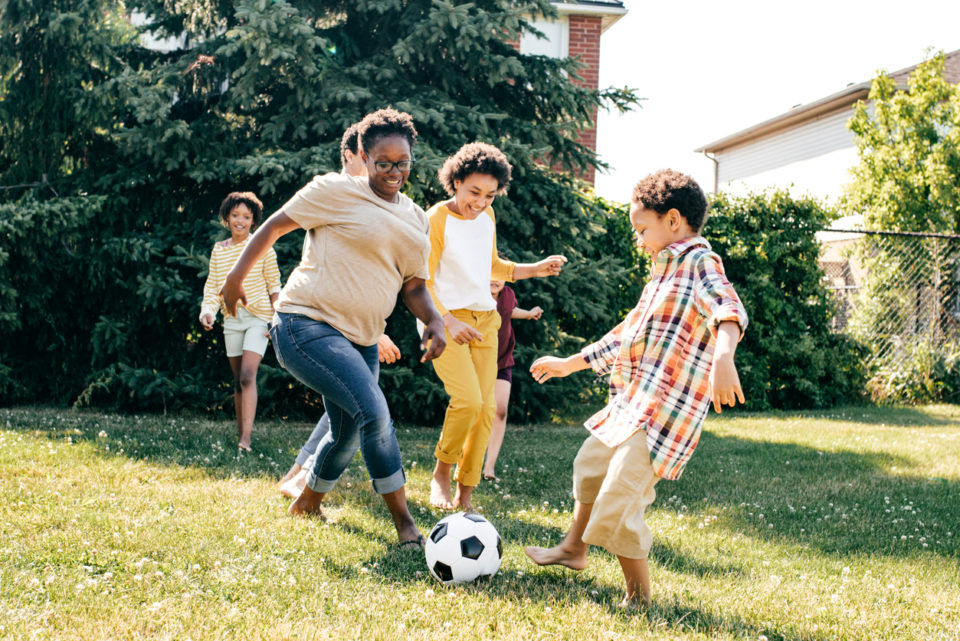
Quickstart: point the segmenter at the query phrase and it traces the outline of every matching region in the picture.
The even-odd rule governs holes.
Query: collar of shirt
[[[711,251],[711,247],[708,241],[700,235],[696,235],[691,237],[674,242],[663,249],[657,254],[651,266],[651,272],[655,274],[662,274],[669,263],[671,259],[682,255],[693,248],[702,246]]]

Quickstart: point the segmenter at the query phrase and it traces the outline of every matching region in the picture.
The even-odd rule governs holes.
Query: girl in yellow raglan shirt
[[[262,204],[255,194],[248,192],[232,192],[221,203],[219,214],[222,224],[230,230],[231,238],[215,244],[211,254],[199,320],[206,331],[212,330],[218,310],[222,309],[224,316],[224,343],[234,378],[234,401],[238,428],[239,450],[251,451],[251,436],[258,399],[256,381],[258,368],[268,344],[268,325],[272,318],[280,290],[280,276],[275,253],[272,248],[257,263],[244,280],[244,287],[247,294],[246,305],[238,307],[236,316],[229,315],[223,305],[219,292],[229,272],[245,247],[253,229],[260,223],[262,216]]]
[[[497,254],[495,217],[491,205],[495,197],[505,192],[510,181],[511,167],[504,154],[492,145],[476,142],[465,145],[445,162],[438,174],[441,183],[451,198],[432,207],[427,213],[430,222],[429,291],[444,320],[447,348],[432,364],[450,397],[440,438],[435,450],[437,461],[431,484],[431,505],[441,509],[473,509],[471,498],[473,488],[480,482],[483,459],[496,409],[494,390],[497,370],[499,315],[490,288],[490,280],[511,280],[558,275],[567,258],[553,255],[536,263],[518,264],[499,258]],[[450,481],[453,463],[458,465],[456,495],[451,497]]]

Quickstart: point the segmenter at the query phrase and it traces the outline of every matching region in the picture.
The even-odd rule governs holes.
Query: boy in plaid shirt
[[[747,315],[737,295],[725,276],[721,261],[699,232],[706,219],[707,199],[693,178],[672,170],[662,170],[641,180],[634,189],[630,212],[638,247],[652,256],[651,276],[636,307],[607,336],[566,358],[547,356],[537,359],[529,369],[538,383],[588,368],[610,377],[608,404],[584,424],[590,432],[574,462],[574,519],[563,541],[553,548],[527,547],[525,553],[539,565],[559,564],[579,571],[587,565],[588,544],[600,545],[618,557],[627,585],[622,607],[651,604],[647,556],[654,538],[642,515],[657,495],[654,488],[659,479],[678,479],[695,448],[711,401],[719,413],[722,405],[745,401],[734,362],[734,350],[747,324]]]

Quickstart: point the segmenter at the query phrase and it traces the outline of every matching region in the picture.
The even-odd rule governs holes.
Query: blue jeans
[[[385,398],[377,383],[379,368],[377,345],[363,346],[352,343],[333,327],[302,315],[277,313],[275,322],[270,331],[275,351],[280,364],[301,382],[322,395],[330,427],[318,444],[315,467],[307,474],[307,485],[316,492],[327,493],[334,487],[359,448],[376,493],[385,494],[401,489],[406,482],[399,447]]]
[[[329,430],[329,418],[325,412],[319,420],[305,443],[299,452],[295,460],[295,464],[305,467],[310,459],[314,456],[321,440]]]

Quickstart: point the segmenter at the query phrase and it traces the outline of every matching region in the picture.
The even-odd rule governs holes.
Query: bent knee
[[[452,397],[450,403],[451,409],[464,410],[469,412],[474,415],[478,414],[483,411],[486,405],[483,400],[479,395],[474,396]]]
[[[245,389],[252,387],[256,385],[256,370],[241,370],[240,374],[236,381],[236,385],[240,388]]]

